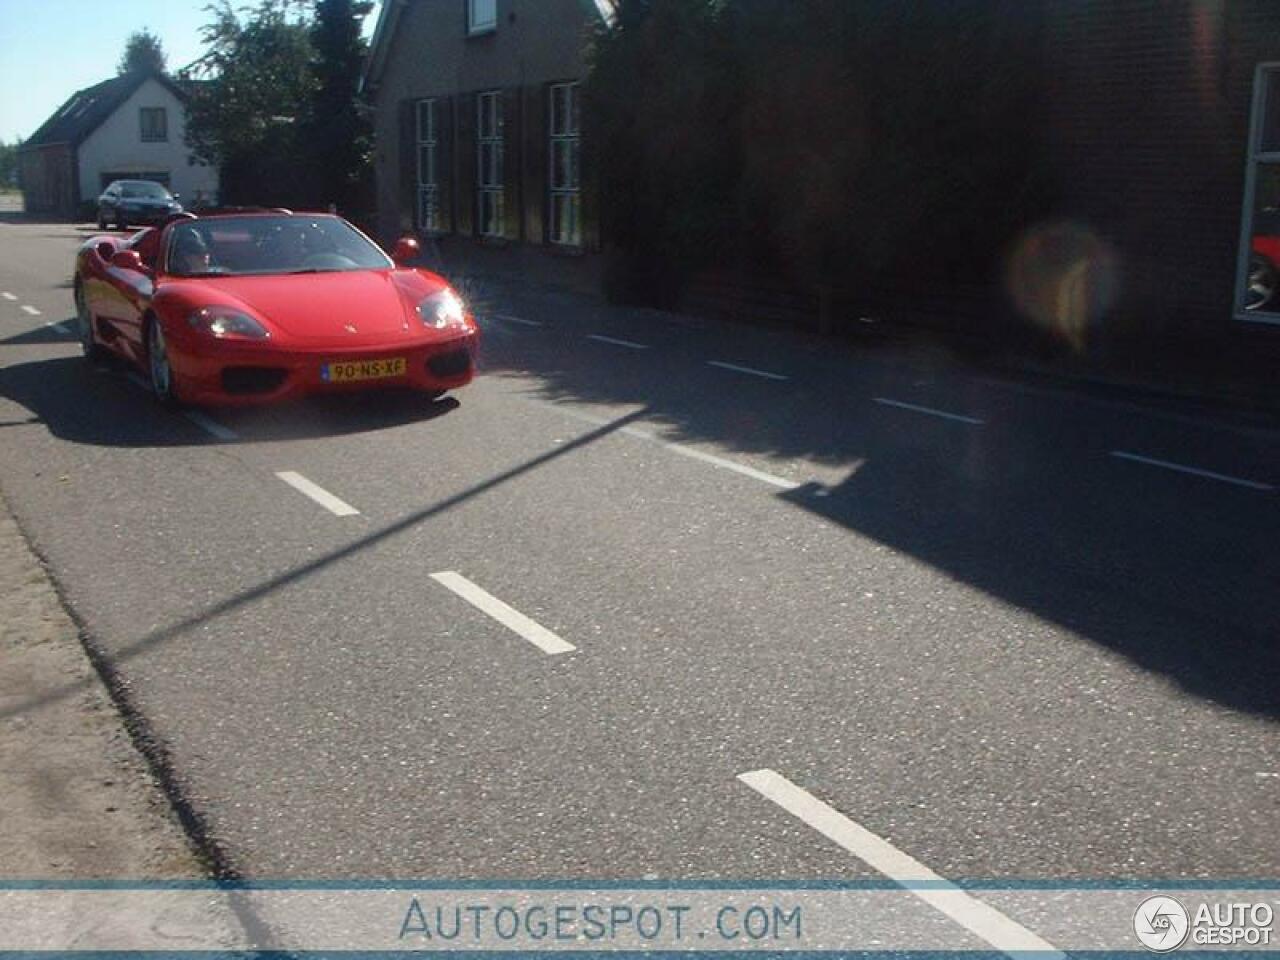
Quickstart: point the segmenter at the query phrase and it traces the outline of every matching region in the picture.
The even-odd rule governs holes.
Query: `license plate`
[[[407,359],[402,357],[359,361],[336,362],[323,365],[321,369],[321,377],[325,382],[336,383],[382,379],[403,376],[407,369]]]

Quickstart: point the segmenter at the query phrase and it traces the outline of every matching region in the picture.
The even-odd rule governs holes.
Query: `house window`
[[[550,86],[550,173],[549,181],[550,237],[552,243],[570,246],[581,246],[580,143],[580,87],[578,83],[566,83]]]
[[[496,29],[497,21],[497,0],[467,0],[467,29],[469,34],[488,32]]]
[[[499,90],[480,94],[477,99],[479,136],[477,141],[479,233],[487,237],[500,237],[504,235],[504,172],[503,111],[502,96]]]
[[[417,227],[421,232],[432,233],[440,231],[439,189],[437,174],[438,153],[437,124],[437,102],[434,98],[418,101],[416,110],[417,166],[416,178],[417,186]]]
[[[140,129],[142,142],[160,142],[167,141],[167,113],[164,107],[154,108],[145,107],[140,109]]]
[[[1280,324],[1280,62],[1259,66],[1255,85],[1240,260],[1240,273],[1237,289],[1236,305],[1237,315],[1247,319]]]

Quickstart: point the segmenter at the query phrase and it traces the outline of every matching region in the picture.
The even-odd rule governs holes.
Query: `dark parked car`
[[[110,183],[98,199],[97,223],[99,229],[106,229],[109,224],[114,224],[120,229],[126,229],[129,225],[159,223],[174,213],[182,212],[183,208],[177,201],[177,196],[172,194],[161,183],[144,180],[119,180]]]
[[[1275,312],[1280,311],[1280,208],[1268,207],[1258,213],[1254,223],[1244,305],[1246,310],[1253,311]]]

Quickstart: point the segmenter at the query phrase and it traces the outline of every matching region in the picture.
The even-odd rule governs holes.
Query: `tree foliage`
[[[313,51],[314,91],[303,113],[302,138],[308,148],[310,186],[316,196],[337,204],[342,209],[358,208],[368,202],[372,192],[369,180],[372,139],[371,124],[359,108],[358,89],[367,46],[361,35],[361,22],[373,7],[367,0],[317,0],[310,38]]]
[[[294,4],[277,0],[263,0],[242,19],[228,0],[207,7],[213,18],[202,30],[207,52],[188,71],[190,95],[185,136],[196,160],[220,167],[221,202],[228,204],[297,204],[297,174],[291,163],[299,148],[296,127],[300,118],[300,106],[311,93],[313,82],[310,68],[311,50],[307,25]]]
[[[682,275],[702,260],[708,247],[731,232],[725,229],[732,221],[732,184],[736,158],[730,140],[722,135],[735,116],[735,73],[721,23],[721,5],[711,0],[622,0],[613,29],[599,32],[591,56],[591,72],[584,102],[585,144],[591,168],[597,171],[601,234],[612,241],[606,281],[621,296],[648,297],[664,303],[676,295]]]
[[[585,141],[597,144],[602,228],[625,278],[675,257],[675,273],[731,264],[769,271],[800,286],[900,290],[915,284],[967,283],[996,273],[1005,242],[1036,207],[1031,124],[1037,93],[1035,7],[1020,0],[949,0],[945,3],[888,3],[876,0],[622,0],[617,28],[597,35],[588,82]]]
[[[119,74],[145,70],[164,73],[167,67],[167,58],[160,39],[145,28],[131,34],[126,41],[125,49],[117,68]]]
[[[20,138],[11,143],[0,141],[0,188],[13,189],[17,187],[17,154],[22,142]]]
[[[188,73],[192,94],[187,123],[187,142],[197,160],[220,166],[223,204],[281,205],[314,208],[336,203],[343,210],[366,203],[371,133],[357,106],[357,87],[366,46],[360,34],[360,23],[371,7],[365,0],[259,0],[258,6],[238,11],[226,0],[207,7],[213,18],[202,30],[207,51]]]

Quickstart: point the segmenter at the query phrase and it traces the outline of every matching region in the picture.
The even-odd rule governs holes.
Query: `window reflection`
[[[1245,266],[1242,272],[1243,288],[1239,293],[1238,306],[1257,319],[1280,319],[1280,68],[1263,70],[1260,75],[1260,97],[1255,105],[1245,211],[1246,221],[1244,235],[1247,247],[1242,256]]]
[[[1252,222],[1250,254],[1244,307],[1251,311],[1280,312],[1280,292],[1277,281],[1280,276],[1280,164],[1258,164]]]
[[[1280,153],[1280,68],[1264,74],[1265,99],[1261,124],[1261,153]]]

